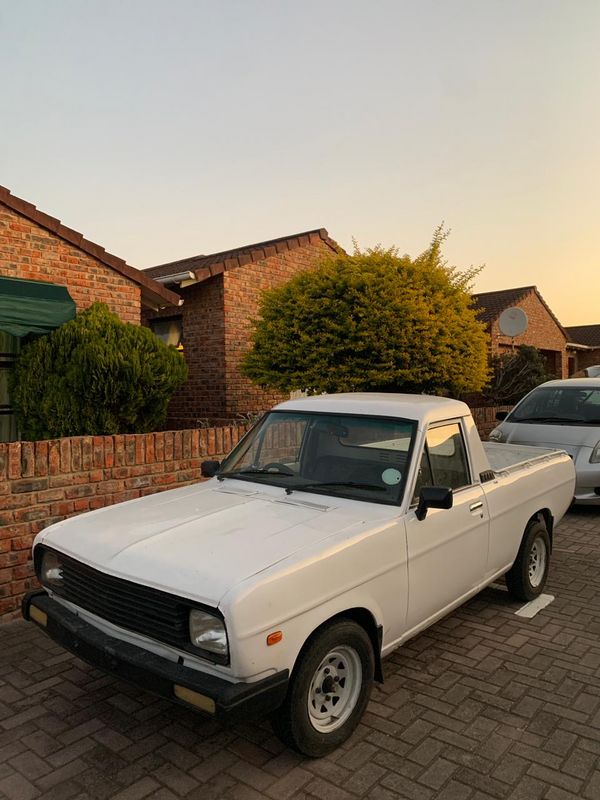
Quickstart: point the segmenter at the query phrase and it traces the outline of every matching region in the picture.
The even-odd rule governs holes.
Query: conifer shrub
[[[148,432],[156,429],[165,421],[168,402],[175,390],[186,380],[188,371],[184,358],[174,347],[166,345],[148,328],[123,322],[102,303],[94,304],[57,329],[26,344],[11,372],[9,391],[22,439],[33,440],[82,435],[99,435]]]

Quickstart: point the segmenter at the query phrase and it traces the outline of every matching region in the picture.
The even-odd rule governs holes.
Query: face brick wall
[[[480,436],[483,441],[487,441],[490,433],[501,423],[495,419],[497,411],[510,411],[513,406],[505,405],[506,406],[488,407],[480,407],[472,408],[471,411]]]
[[[546,308],[532,291],[531,293],[518,302],[518,307],[522,308],[528,316],[528,328],[522,335],[515,337],[515,346],[523,344],[534,346],[543,351],[548,356],[547,365],[548,370],[559,378],[568,377],[568,354],[566,348],[566,338]],[[498,321],[494,321],[491,328],[492,352],[499,353],[510,352],[512,340],[500,333]]]
[[[139,324],[141,302],[139,286],[70,243],[54,235],[49,231],[5,206],[0,204],[0,275],[10,277],[53,282],[66,286],[79,311],[98,301],[104,302],[125,321]]]
[[[262,291],[286,281],[299,272],[315,267],[323,256],[333,253],[331,249],[318,235],[302,237],[307,240],[293,249],[278,245],[277,249],[282,251],[270,254],[263,260],[236,267],[180,291],[185,303],[178,309],[164,309],[159,312],[143,312],[143,324],[149,325],[151,319],[181,315],[184,352],[189,369],[189,378],[174,396],[169,406],[168,427],[191,427],[199,424],[199,419],[230,420],[241,414],[255,413],[266,409],[286,398],[276,393],[264,392],[240,376],[239,367],[243,353],[249,346],[250,327],[249,320],[256,315]]]
[[[233,448],[248,428],[236,427],[97,437],[79,437],[48,441],[0,444],[0,616],[16,614],[23,594],[36,586],[31,563],[31,547],[35,535],[49,525],[77,514],[168,489],[196,483],[202,480],[200,466],[204,458],[221,458]]]
[[[333,252],[320,238],[315,236],[313,241],[307,242],[303,247],[277,254],[255,263],[239,267],[224,274],[225,292],[225,324],[226,396],[224,416],[265,410],[288,398],[275,392],[265,392],[240,375],[239,368],[244,352],[249,348],[250,320],[257,315],[262,292],[288,280],[300,272],[317,267],[320,259]]]
[[[168,423],[179,428],[199,425],[202,418],[217,418],[223,416],[225,392],[225,331],[223,279],[221,275],[185,289],[180,293],[186,302],[178,309],[171,308],[156,312],[143,311],[143,324],[149,325],[151,319],[178,316],[182,317],[182,333],[185,357],[189,370],[188,380],[173,396],[169,405]]]
[[[590,366],[596,366],[600,365],[600,347],[595,349],[586,351],[577,351],[576,356],[576,371],[577,371]]]

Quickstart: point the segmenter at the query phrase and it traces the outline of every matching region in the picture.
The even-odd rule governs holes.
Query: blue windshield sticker
[[[395,485],[399,483],[402,477],[401,473],[397,469],[389,468],[383,472],[381,477],[385,484],[390,485]]]

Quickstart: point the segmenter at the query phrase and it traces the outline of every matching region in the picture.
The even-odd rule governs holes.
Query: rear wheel
[[[363,628],[351,620],[339,619],[326,624],[309,639],[298,657],[286,699],[273,718],[274,729],[285,744],[310,757],[322,757],[337,748],[352,734],[364,712],[372,690],[374,671],[374,655],[371,640]]]
[[[524,534],[517,557],[511,569],[505,574],[505,579],[508,590],[512,597],[521,601],[531,601],[542,593],[546,583],[550,564],[550,539],[546,526],[541,522],[536,520],[529,523]]]

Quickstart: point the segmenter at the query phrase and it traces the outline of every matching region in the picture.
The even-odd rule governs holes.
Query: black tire
[[[294,669],[285,701],[275,713],[272,721],[275,732],[286,745],[305,755],[315,758],[323,757],[337,748],[350,736],[357,726],[366,708],[372,690],[374,674],[374,654],[371,639],[364,629],[352,620],[339,618],[326,624],[312,635],[301,650]],[[351,648],[358,657],[361,667],[361,680],[360,693],[350,714],[343,724],[335,730],[323,733],[314,726],[309,713],[309,695],[313,679],[326,656],[339,647]]]
[[[529,523],[524,534],[516,560],[505,576],[506,585],[510,594],[514,599],[525,602],[533,600],[542,593],[546,583],[550,562],[550,551],[551,547],[549,534],[544,523],[536,520]],[[539,549],[545,547],[545,565],[542,575],[532,583],[530,576],[530,560],[535,543]]]

